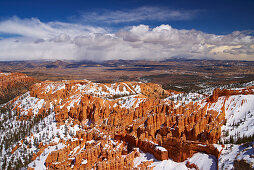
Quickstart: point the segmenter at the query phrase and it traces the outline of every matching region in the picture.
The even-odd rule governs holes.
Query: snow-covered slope
[[[225,134],[222,138],[225,142],[225,140],[229,140],[231,135],[235,140],[240,137],[246,136],[250,136],[254,134],[254,95],[233,95],[226,99],[225,106],[226,118],[227,122],[225,126],[222,126],[222,131],[226,133]]]
[[[219,98],[217,102],[212,105],[219,110],[224,104],[225,108],[225,112],[226,124],[222,126],[222,130],[221,143],[225,145],[223,148],[220,145],[219,147],[222,151],[221,155],[219,159],[219,169],[233,169],[236,160],[241,161],[247,162],[250,167],[254,168],[254,126],[254,95],[252,94],[245,95],[241,94],[242,95],[223,96]],[[234,90],[239,90],[235,88]]]
[[[152,161],[154,162],[150,164],[149,167],[153,167],[154,170],[186,170],[191,169],[190,166],[192,164],[197,167],[200,169],[198,170],[216,170],[217,168],[216,158],[212,155],[210,155],[203,153],[197,153],[195,154],[190,158],[183,162],[180,162],[180,163],[172,161],[171,159],[167,160],[159,161],[151,154],[140,151],[141,152],[139,157],[136,157],[134,160],[134,167],[138,167],[141,163]]]
[[[234,167],[237,162],[238,161],[242,161],[246,163],[246,166],[253,169],[254,167],[254,156],[253,158],[254,150],[254,146],[253,148],[254,142],[249,142],[251,143],[240,144],[242,145],[230,144],[225,144],[224,148],[222,150],[221,157],[220,155],[219,162],[219,169],[223,169],[228,170],[234,169]],[[245,169],[243,166],[242,169]]]

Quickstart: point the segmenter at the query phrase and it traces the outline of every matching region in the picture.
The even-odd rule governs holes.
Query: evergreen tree
[[[12,160],[10,160],[8,165],[7,170],[12,170],[12,163],[13,165]]]
[[[4,157],[2,167],[3,170],[5,169],[7,164],[6,157]]]
[[[230,143],[233,144],[234,143],[234,139],[232,135],[230,135]]]

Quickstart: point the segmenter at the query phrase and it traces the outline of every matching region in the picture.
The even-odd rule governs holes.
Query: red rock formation
[[[133,148],[137,147],[144,151],[153,154],[157,160],[165,160],[170,158],[178,162],[183,161],[190,157],[197,152],[203,152],[214,155],[218,158],[220,153],[212,144],[217,143],[221,134],[221,127],[225,120],[225,107],[219,112],[210,108],[211,102],[215,102],[219,96],[228,95],[253,93],[252,87],[246,90],[234,91],[220,90],[216,89],[212,96],[200,103],[196,102],[191,102],[187,104],[181,104],[177,106],[173,101],[160,99],[171,94],[163,89],[159,85],[130,82],[112,84],[97,84],[87,81],[78,81],[46,82],[33,85],[30,89],[30,96],[45,100],[44,104],[37,115],[45,116],[49,113],[50,103],[54,105],[53,109],[58,126],[62,125],[67,121],[67,125],[71,123],[80,125],[81,130],[76,133],[77,140],[73,141],[65,141],[66,147],[50,153],[46,161],[46,167],[50,169],[68,169],[73,168],[80,169],[89,169],[93,168],[102,169],[131,169],[133,166],[133,160],[139,153]],[[124,106],[126,100],[135,101],[128,107]],[[147,167],[151,163],[145,163],[140,165],[141,168]],[[21,113],[23,108],[15,107],[15,109]],[[116,94],[126,94],[121,96],[116,96],[114,91],[120,91]],[[131,94],[136,97],[126,95]],[[190,166],[195,168],[194,164]],[[29,117],[30,113],[25,116]]]
[[[187,168],[199,170],[199,169],[196,164],[192,163],[191,163],[188,161],[187,160],[186,166]]]
[[[213,92],[213,95],[208,98],[208,101],[211,102],[215,102],[217,101],[219,97],[224,96],[228,97],[229,96],[234,95],[238,95],[242,94],[246,95],[250,94],[254,94],[254,86],[252,86],[238,90],[234,90],[222,89],[223,90],[219,89],[215,89]]]
[[[36,82],[39,82],[33,78],[21,73],[0,73],[0,103],[2,103],[6,102],[19,95],[25,92],[29,87],[30,86]]]

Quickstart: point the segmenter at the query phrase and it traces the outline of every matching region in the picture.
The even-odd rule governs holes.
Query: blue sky
[[[0,60],[45,59],[74,59],[81,60],[85,59],[94,60],[121,59],[137,59],[160,60],[178,56],[192,58],[230,59],[249,60],[254,60],[254,39],[253,35],[254,25],[254,0],[248,0],[179,0],[175,1],[169,0],[129,0],[125,1],[113,0],[96,0],[90,1],[76,0],[0,0]]]
[[[113,0],[95,0],[91,1],[77,0],[0,0],[0,16],[2,20],[8,17],[16,16],[22,18],[28,18],[35,17],[45,22],[52,21],[62,21],[69,22],[75,20],[77,22],[81,19],[83,13],[97,12],[99,13],[106,10],[110,11],[123,10],[130,10],[146,6],[147,7],[151,7],[166,8],[174,10],[189,11],[197,11],[190,18],[183,20],[174,20],[152,21],[147,20],[117,24],[105,24],[105,26],[117,27],[125,25],[139,24],[139,23],[151,25],[169,24],[174,27],[180,29],[196,29],[208,33],[223,34],[227,34],[237,30],[254,30],[254,0],[192,0],[194,1],[186,0],[179,0],[175,1],[169,0],[129,0],[125,1]],[[84,24],[86,22],[84,18],[83,20]]]

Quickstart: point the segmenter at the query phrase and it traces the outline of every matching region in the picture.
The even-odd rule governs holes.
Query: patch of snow
[[[142,99],[136,98],[137,95],[131,95],[133,96],[122,97],[119,99],[118,103],[122,109],[123,107],[128,109],[132,107],[136,108],[137,106],[138,108],[139,104],[144,100]],[[135,102],[136,104],[134,107]]]
[[[35,168],[37,170],[46,170],[46,166],[44,164],[47,158],[50,153],[56,150],[56,146],[59,148],[57,149],[61,149],[65,147],[67,145],[65,145],[61,143],[57,144],[59,145],[54,146],[50,146],[44,150],[44,151],[40,156],[35,159],[37,160],[32,161],[29,165],[28,163],[28,167]]]
[[[135,148],[140,152],[140,156],[135,158],[133,162],[134,162],[134,167],[136,167],[142,163],[144,161],[152,161],[150,160],[154,161],[157,161],[156,157],[155,159],[154,156],[152,154],[148,153],[144,153],[143,151],[139,150],[139,148]]]
[[[223,135],[222,139],[227,140],[230,138],[230,134],[232,136],[237,136],[242,137],[243,135],[246,136],[250,136],[254,134],[254,95],[233,95],[228,98],[225,103],[225,111],[226,115],[225,116],[227,121],[226,125],[223,125],[221,129],[225,132],[228,131],[229,135],[227,136]]]
[[[217,161],[215,156],[206,154],[204,153],[197,153],[192,156],[192,157],[187,160],[191,163],[192,163],[196,164],[199,169],[202,170],[216,170],[217,168],[217,163],[216,163]]]
[[[0,77],[1,75],[8,76],[12,74],[13,73],[0,73]]]
[[[168,151],[163,147],[158,145],[154,148],[157,150],[164,151],[162,152]]]
[[[87,164],[87,160],[86,159],[82,161],[81,164]]]
[[[148,167],[153,167],[154,170],[189,170],[186,166],[187,161],[188,161],[197,165],[197,167],[201,170],[216,170],[217,168],[216,159],[214,156],[203,153],[197,153],[195,154],[190,158],[184,162],[174,162],[174,161],[170,159],[161,161],[158,161],[153,155],[149,153],[145,153],[138,149],[136,149],[140,152],[140,156],[135,158],[134,161],[134,167],[138,167],[142,162],[151,161],[155,161]]]

